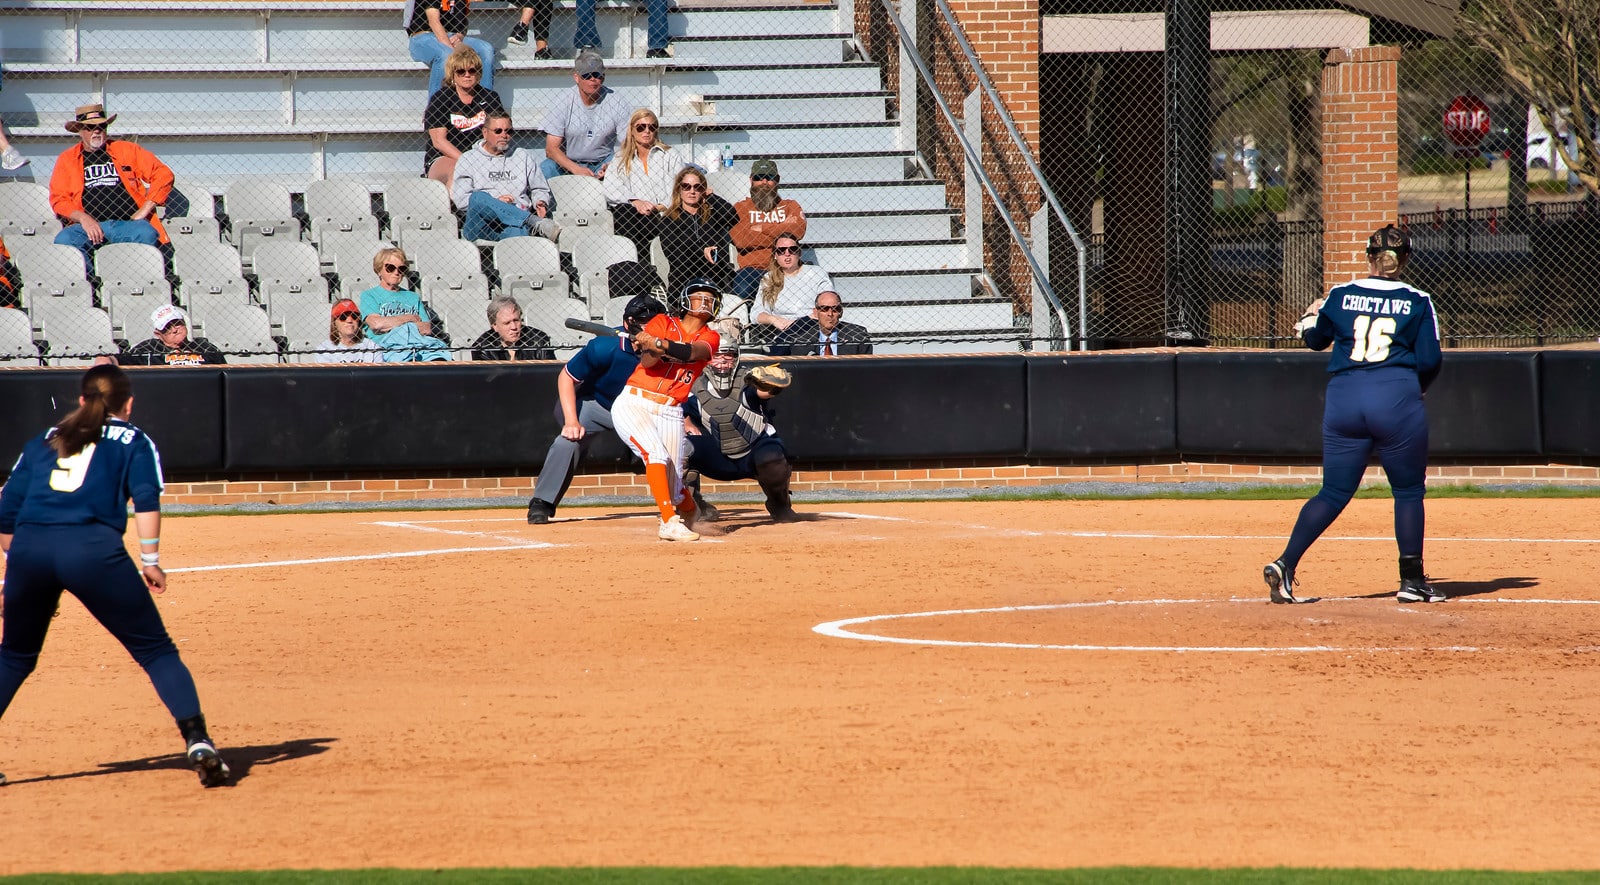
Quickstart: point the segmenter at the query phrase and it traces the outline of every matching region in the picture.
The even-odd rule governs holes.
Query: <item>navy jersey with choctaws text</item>
[[[1322,350],[1334,345],[1327,370],[1331,374],[1397,367],[1414,369],[1424,391],[1439,371],[1441,362],[1440,335],[1430,295],[1398,281],[1370,276],[1332,289],[1320,310],[1316,324],[1302,335],[1311,349]]]
[[[160,496],[164,488],[159,456],[153,441],[135,425],[113,418],[103,426],[101,436],[75,455],[62,459],[48,441],[55,428],[28,441],[0,494],[0,534],[14,534],[18,525],[81,525],[100,523],[121,532],[126,530],[127,502],[132,499],[136,513],[158,511]]]

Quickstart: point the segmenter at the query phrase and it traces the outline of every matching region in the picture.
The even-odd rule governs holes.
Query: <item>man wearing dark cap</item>
[[[763,158],[752,163],[750,175],[750,196],[734,205],[737,222],[730,232],[731,241],[738,252],[738,267],[732,286],[734,294],[741,299],[751,299],[755,296],[772,260],[771,246],[779,234],[790,234],[798,240],[803,239],[806,231],[806,220],[800,205],[794,200],[781,198],[778,192],[779,175],[776,161]]]
[[[632,109],[604,85],[606,74],[604,62],[598,53],[586,50],[577,54],[574,64],[575,87],[554,102],[539,127],[546,135],[545,145],[546,159],[541,162],[541,171],[547,180],[567,174],[603,177],[605,169],[626,131]]]
[[[142,243],[153,246],[167,242],[166,233],[154,211],[166,202],[174,182],[174,173],[148,150],[129,142],[109,139],[108,128],[117,115],[106,116],[102,104],[78,106],[74,119],[64,124],[67,131],[78,134],[80,143],[63,152],[56,161],[50,183],[50,202],[55,213],[63,219],[64,228],[53,241],[79,249],[88,268],[93,250],[104,243]]]

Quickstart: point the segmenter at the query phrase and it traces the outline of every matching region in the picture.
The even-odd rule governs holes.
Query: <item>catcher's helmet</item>
[[[1391,224],[1374,232],[1369,239],[1366,250],[1369,256],[1385,251],[1393,251],[1400,255],[1408,254],[1410,250],[1410,240],[1408,235],[1402,230]]]
[[[653,295],[641,294],[633,297],[625,306],[623,316],[623,325],[630,333],[635,332],[651,319],[656,316],[667,312],[663,303]]]

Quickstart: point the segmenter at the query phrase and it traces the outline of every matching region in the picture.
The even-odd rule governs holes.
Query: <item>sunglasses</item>
[[[658,131],[658,125],[651,123],[640,123],[634,125],[634,131],[637,132]]]
[[[105,131],[107,128],[105,124],[80,124],[80,131],[88,131],[92,132]]]
[[[798,246],[778,246],[772,248],[773,254],[797,254],[801,252],[801,248]]]
[[[680,189],[687,191],[698,192],[702,192],[706,190],[706,185],[703,183],[695,183],[685,182],[680,185]]]
[[[489,132],[493,134],[505,134],[514,132],[512,127],[498,127],[488,129]]]
[[[355,312],[347,312],[349,311],[336,315],[335,319],[339,321],[357,321],[360,319],[360,315]]]
[[[389,263],[385,263],[383,266],[384,271],[388,273],[403,273],[409,271],[409,265],[405,264],[401,264],[397,265]]]
[[[843,309],[841,305],[831,305],[827,306],[817,306],[815,309],[820,312],[825,313],[842,313]]]
[[[589,73],[581,75],[581,79],[588,80],[605,80],[605,74],[596,72],[594,73]]]
[[[752,175],[749,179],[753,182],[772,182],[777,180],[776,176],[768,175]]]
[[[467,67],[465,68],[461,68],[456,72],[457,76],[464,75],[477,75],[482,72],[480,67]]]

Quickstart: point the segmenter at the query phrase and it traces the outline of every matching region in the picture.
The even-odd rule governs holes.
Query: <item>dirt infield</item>
[[[771,525],[759,508],[732,508],[719,534],[693,546],[659,543],[645,509],[565,509],[558,523],[530,528],[515,510],[169,518],[162,534],[173,586],[160,607],[196,678],[216,737],[241,776],[232,788],[204,792],[176,754],[179,739],[143,675],[73,599],[64,603],[37,672],[0,725],[2,872],[196,869],[582,865],[1094,865],[1600,868],[1600,704],[1595,700],[1600,661],[1600,500],[1432,500],[1428,570],[1453,599],[1437,606],[1396,606],[1389,501],[1359,499],[1301,566],[1302,593],[1325,597],[1311,606],[1268,606],[1258,573],[1278,551],[1300,502],[864,503],[817,508],[799,525]]]

